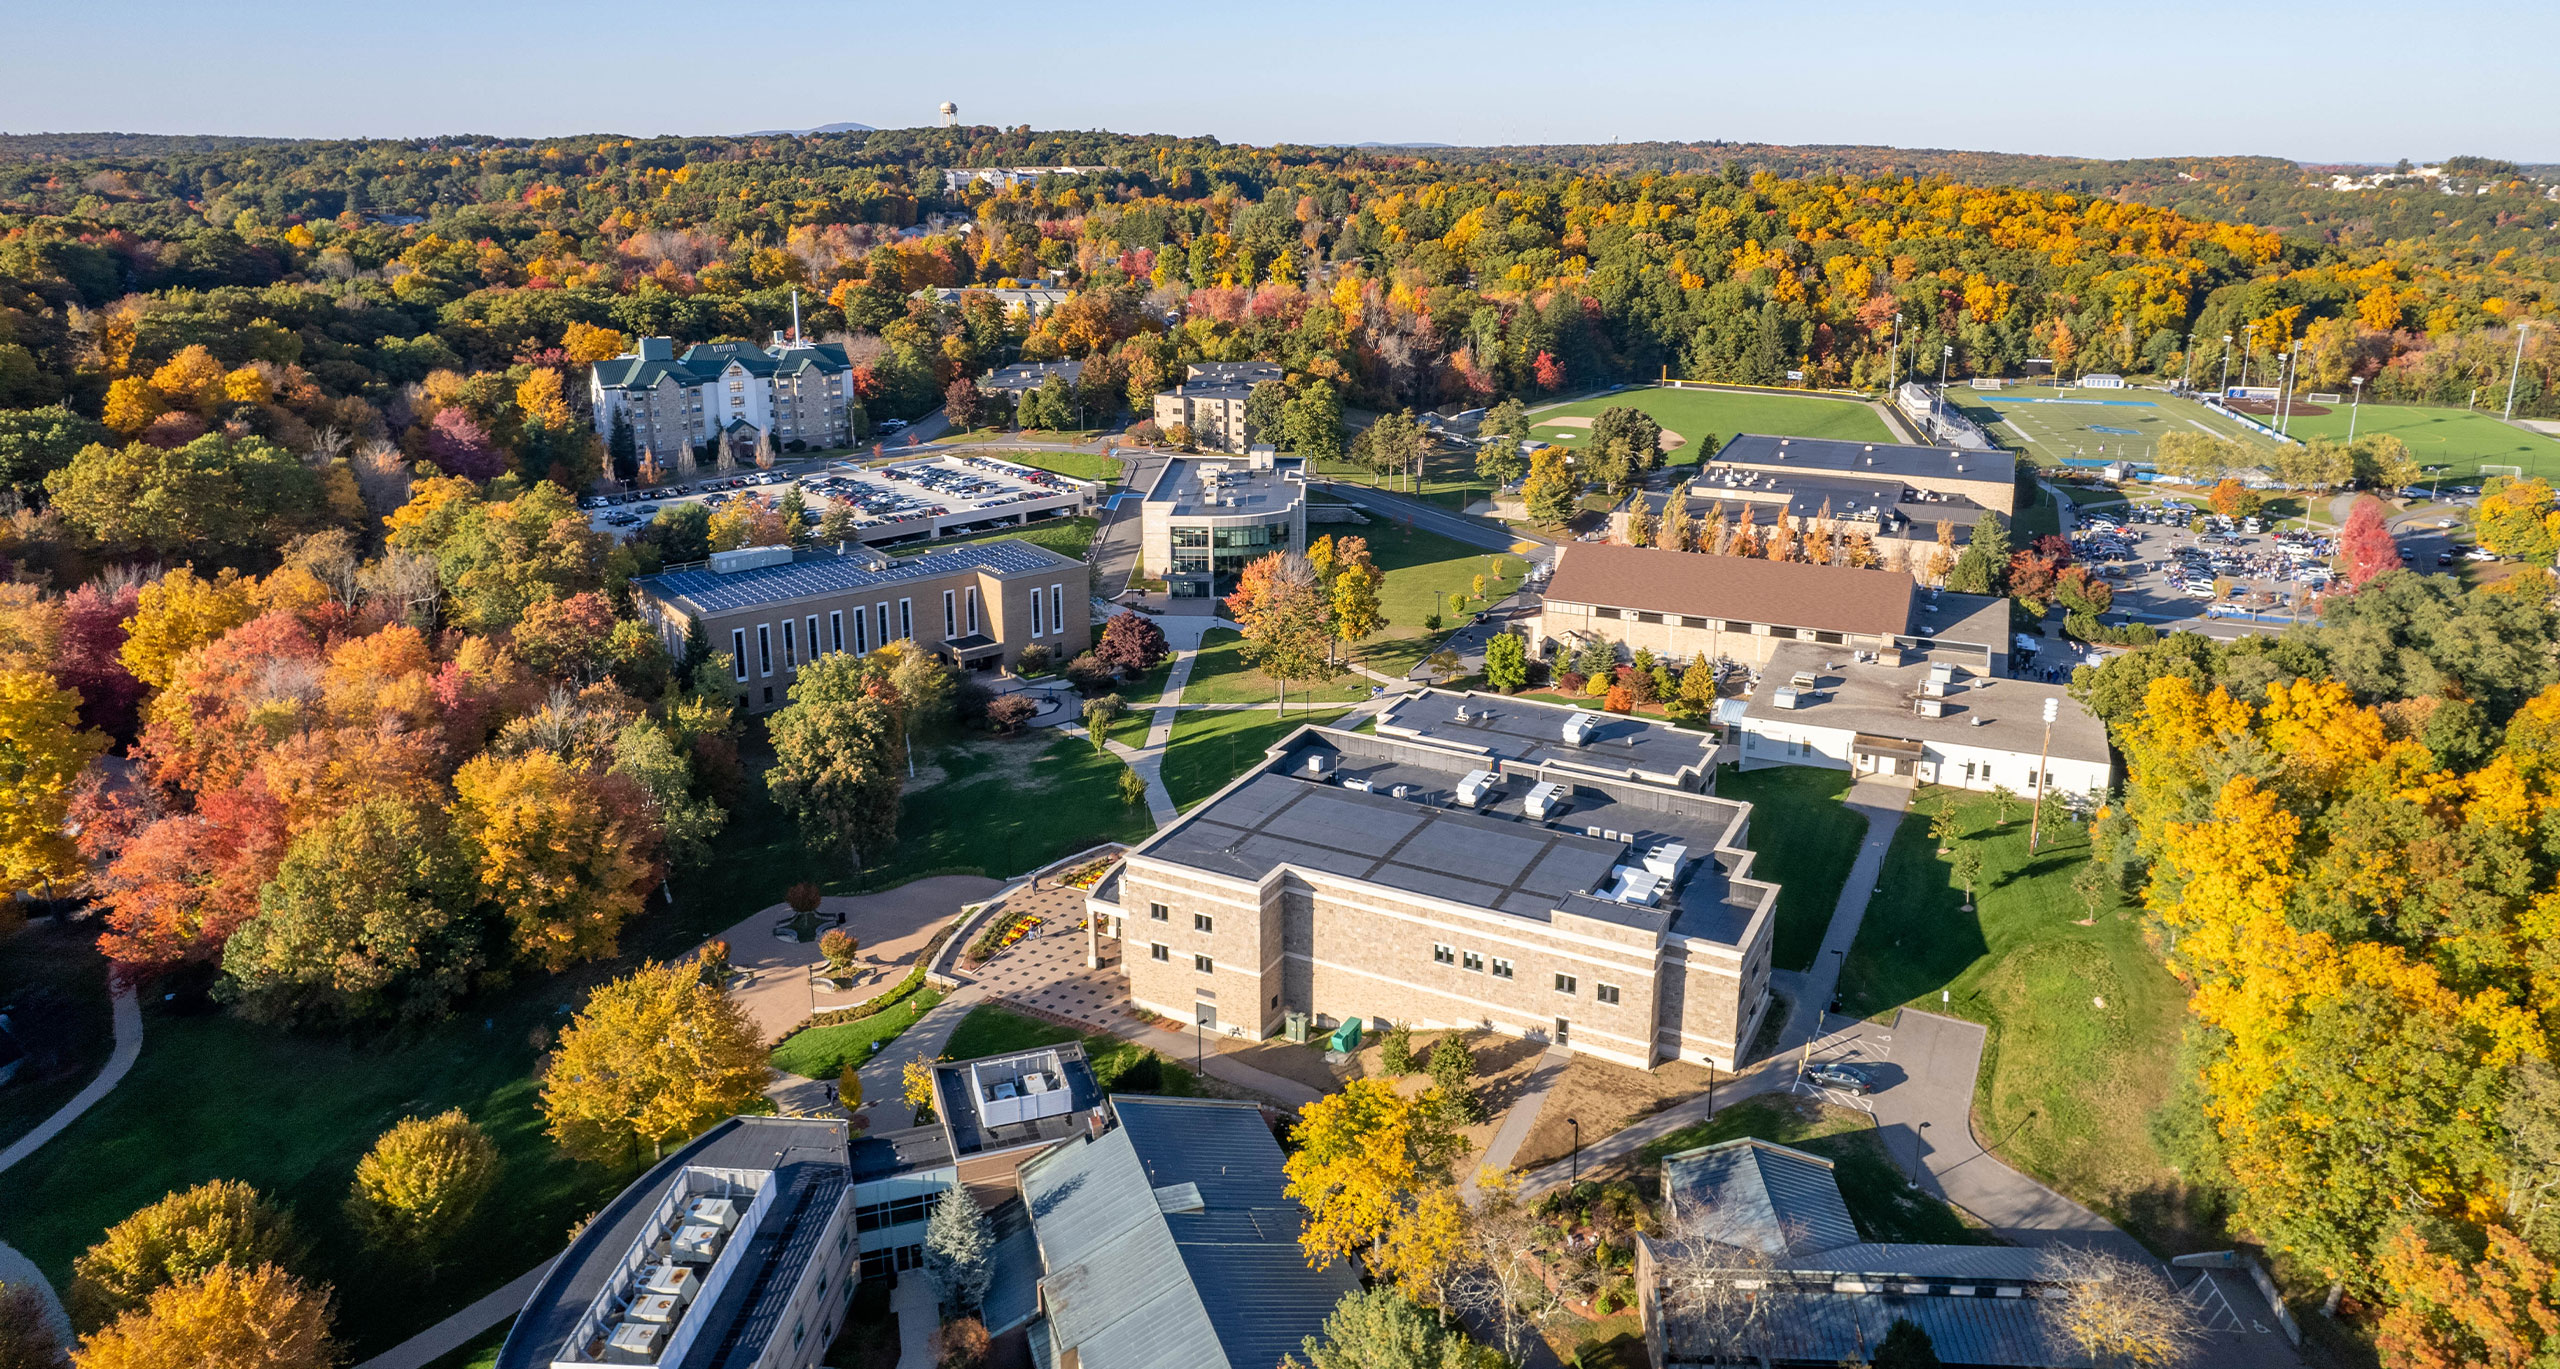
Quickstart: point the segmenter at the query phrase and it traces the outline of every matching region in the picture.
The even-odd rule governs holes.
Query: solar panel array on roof
[[[679,570],[641,578],[639,585],[661,598],[682,599],[704,612],[730,611],[824,594],[854,592],[979,569],[1002,575],[1033,572],[1072,563],[1042,547],[1014,539],[995,540],[890,561],[886,566],[864,556],[828,556],[794,561],[788,564],[724,573],[701,569]]]

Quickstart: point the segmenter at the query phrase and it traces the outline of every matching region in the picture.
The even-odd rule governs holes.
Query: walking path
[[[0,1152],[0,1172],[7,1169],[41,1149],[108,1094],[126,1077],[138,1059],[143,1041],[143,1022],[138,998],[131,986],[113,985],[111,1006],[113,1050],[96,1078],[39,1125]],[[32,1288],[44,1304],[45,1313],[59,1340],[67,1346],[73,1341],[71,1323],[57,1293],[39,1267],[16,1248],[0,1242],[0,1285]]]
[[[419,1369],[460,1348],[519,1312],[553,1262],[547,1261],[401,1344],[357,1366],[357,1369]]]
[[[1550,1046],[1532,1072],[1519,1097],[1512,1102],[1501,1125],[1489,1141],[1480,1166],[1498,1171],[1507,1170],[1539,1118],[1552,1087],[1573,1057],[1569,1049]],[[1477,1194],[1476,1175],[1471,1173],[1463,1177],[1459,1186],[1463,1197],[1472,1204]]]
[[[1869,898],[1877,887],[1884,857],[1915,790],[1911,781],[1890,777],[1860,777],[1843,798],[1844,805],[1866,817],[1868,827],[1837,902],[1821,946],[1810,969],[1800,972],[1772,971],[1772,984],[1789,995],[1789,1014],[1775,1054],[1783,1056],[1813,1039],[1820,1029],[1820,1018],[1833,1000],[1840,970],[1861,926]]]

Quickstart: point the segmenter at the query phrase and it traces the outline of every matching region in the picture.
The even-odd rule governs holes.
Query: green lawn
[[[1483,600],[1470,600],[1470,613],[1513,592],[1529,563],[1521,556],[1487,551],[1401,524],[1378,521],[1354,532],[1367,538],[1373,562],[1385,576],[1379,599],[1389,626],[1358,648],[1360,659],[1369,667],[1391,675],[1404,675],[1425,658],[1441,637],[1427,632],[1424,625],[1434,612],[1443,616],[1445,632],[1457,625],[1447,620],[1450,593],[1473,594],[1473,579],[1481,574],[1487,583]]]
[[[862,887],[883,887],[933,873],[971,872],[1006,878],[1105,841],[1137,841],[1153,830],[1146,808],[1123,805],[1116,788],[1123,762],[1106,752],[1097,754],[1087,740],[1044,733],[1009,739],[982,738],[947,744],[918,759],[938,769],[945,778],[929,787],[911,788],[902,808],[897,849],[864,872]],[[840,891],[833,882],[822,881],[831,893]]]
[[[2448,466],[2448,476],[2475,475],[2483,463],[2521,466],[2525,475],[2560,479],[2560,441],[2505,424],[2490,414],[2462,409],[2374,404],[2353,415],[2357,437],[2386,433],[2399,437],[2422,466]],[[2327,437],[2343,440],[2350,424],[2350,406],[2340,405],[2323,415],[2293,417],[2287,432],[2297,438]]]
[[[1635,407],[1653,416],[1667,433],[1684,439],[1665,455],[1670,464],[1693,464],[1739,433],[1754,433],[1867,442],[1888,442],[1896,440],[1880,418],[1864,403],[1790,395],[1646,387],[1598,397],[1532,413],[1534,438],[1572,447],[1587,437],[1588,425],[1559,425],[1563,418],[1591,418],[1612,407]]]
[[[453,1351],[430,1362],[425,1369],[494,1369],[498,1355],[515,1318],[509,1317],[500,1324]]]
[[[1117,458],[1099,453],[1022,450],[990,450],[978,454],[1079,479],[1115,484],[1120,478],[1121,462]]]
[[[1780,766],[1750,771],[1729,768],[1717,777],[1716,793],[1720,797],[1754,804],[1747,843],[1756,853],[1753,876],[1780,883],[1773,961],[1777,969],[1807,970],[1817,955],[1848,872],[1866,832],[1865,820],[1840,802],[1854,779],[1849,771],[1799,766]]]
[[[1864,1239],[1875,1242],[1957,1244],[1996,1244],[1987,1233],[1965,1224],[1949,1206],[1909,1187],[1901,1161],[1888,1155],[1870,1117],[1853,1110],[1819,1105],[1792,1095],[1755,1097],[1720,1111],[1716,1117],[1659,1137],[1638,1149],[1639,1177],[1658,1182],[1661,1159],[1685,1150],[1748,1136],[1776,1142],[1831,1160],[1842,1195]]]
[[[1175,806],[1186,809],[1221,788],[1247,768],[1260,762],[1269,747],[1301,726],[1329,724],[1338,721],[1347,710],[1332,705],[1301,709],[1293,705],[1283,719],[1268,711],[1187,711],[1178,718],[1162,763],[1162,780]]]
[[[1090,443],[1104,436],[1104,430],[1099,428],[1071,430],[1020,429],[989,427],[960,432],[949,432],[934,441],[950,443],[985,444],[1001,444],[1026,441],[1069,443]]]
[[[1107,1034],[1085,1034],[989,1004],[974,1008],[954,1029],[941,1058],[964,1060],[1070,1042],[1082,1042],[1099,1085],[1104,1091],[1199,1096],[1199,1083],[1191,1070],[1135,1044]]]
[[[1084,560],[1098,529],[1098,519],[1087,516],[1068,516],[1037,520],[1025,526],[1002,528],[966,536],[932,540],[886,548],[893,555],[908,556],[1002,538],[1015,538],[1044,547],[1076,560]]]
[[[833,1081],[848,1064],[858,1065],[869,1059],[877,1047],[893,1040],[942,1001],[943,991],[928,986],[888,1009],[855,1021],[806,1029],[792,1035],[771,1053],[773,1067],[805,1078]],[[896,981],[880,986],[885,993]]]
[[[1840,989],[1846,1011],[1875,1016],[1904,1003],[1985,1023],[1991,1030],[1975,1111],[1977,1129],[2006,1159],[2109,1216],[2158,1250],[2183,1252],[2214,1233],[2199,1229],[2186,1193],[2151,1139],[2150,1118],[2171,1092],[2175,1054],[2185,1018],[2184,994],[2145,943],[2131,908],[2111,899],[2094,914],[2070,884],[2090,852],[2081,830],[2068,824],[2029,856],[2026,805],[2016,804],[2006,827],[1997,827],[1990,797],[1931,787],[1921,791],[1890,847],[1880,885],[1843,970]],[[1927,830],[1931,814],[1950,801],[1960,806],[1959,840],[1977,843],[1985,860],[1977,911],[1969,912]]]
[[[71,1261],[110,1225],[173,1190],[220,1177],[245,1181],[289,1207],[314,1248],[302,1271],[335,1286],[339,1331],[356,1361],[380,1352],[557,1253],[573,1223],[593,1212],[638,1171],[579,1166],[544,1136],[533,1072],[537,1039],[546,1041],[602,970],[591,968],[470,1004],[450,1021],[412,1039],[359,1044],[283,1034],[223,1015],[177,1015],[151,1010],[143,1050],[131,1076],[56,1141],[0,1176],[0,1239],[19,1247],[63,1287]],[[505,1160],[504,1172],[461,1245],[472,1254],[430,1286],[358,1245],[341,1209],[357,1161],[381,1132],[405,1116],[434,1114],[458,1106],[490,1132]]]
[[[16,1140],[64,1105],[94,1078],[112,1052],[112,1014],[105,960],[96,948],[97,928],[90,925],[65,926],[48,917],[0,935],[0,1001],[30,1038],[29,1049],[48,1058],[28,1063],[15,1081],[0,1089],[0,1148]]]
[[[1275,700],[1277,684],[1269,675],[1244,661],[1242,635],[1232,629],[1216,628],[1205,633],[1200,651],[1182,695],[1184,704],[1237,703],[1269,704]],[[1366,678],[1347,672],[1328,682],[1293,684],[1288,691],[1289,702],[1355,702],[1368,699],[1372,685]]]

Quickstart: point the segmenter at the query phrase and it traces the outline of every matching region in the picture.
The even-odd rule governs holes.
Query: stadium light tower
[[[1899,329],[1903,320],[1903,314],[1898,310],[1894,317],[1894,327],[1892,347],[1889,355],[1888,398],[1892,395],[1898,376]]]
[[[1942,345],[1942,355],[1941,378],[1938,390],[1937,414],[1942,416],[1945,403],[1944,399],[1947,383],[1947,369],[1952,357],[1953,349],[1951,344]]]
[[[2191,329],[2187,334],[2182,353],[2184,363],[2181,386],[2182,389],[2191,389],[2192,367],[2192,343],[2194,334]]]
[[[2517,339],[2515,353],[2511,363],[2510,380],[2503,417],[2507,421],[2512,422],[2517,380],[2520,373],[2521,359],[2529,323],[2521,320],[2516,325]]]
[[[2223,339],[2225,346],[2225,354],[2222,360],[2220,389],[2222,397],[2227,398],[2229,371],[2230,350],[2234,338],[2232,334],[2226,333]]]
[[[2360,412],[2360,403],[2361,387],[2365,382],[2363,376],[2350,377],[2352,392],[2350,427],[2346,441],[2351,446],[2354,440],[2357,419]]]

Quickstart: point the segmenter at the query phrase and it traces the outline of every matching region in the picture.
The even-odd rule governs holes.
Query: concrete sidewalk
[[[356,1369],[421,1369],[517,1314],[554,1262],[547,1261],[392,1349],[359,1365]]]

